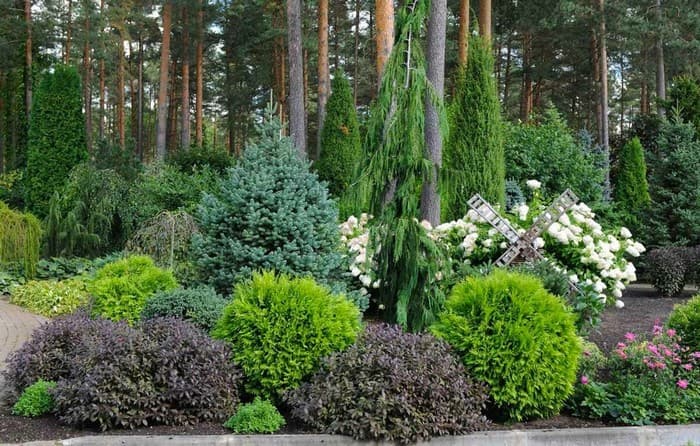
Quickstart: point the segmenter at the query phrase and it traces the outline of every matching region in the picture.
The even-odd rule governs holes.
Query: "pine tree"
[[[503,141],[503,131],[499,101],[494,80],[492,76],[494,61],[487,39],[477,36],[471,36],[469,46],[469,55],[466,66],[461,69],[456,80],[456,92],[449,110],[450,132],[444,155],[443,176],[444,219],[451,220],[463,217],[468,210],[467,202],[473,194],[480,193],[488,202],[503,204],[505,199],[505,161]]]
[[[635,137],[624,145],[619,154],[619,158],[615,180],[614,195],[614,200],[617,206],[623,211],[631,215],[639,211],[649,204],[650,198],[646,176],[646,164],[644,156],[644,150],[639,139]]]
[[[54,192],[62,186],[72,168],[87,158],[84,120],[82,109],[82,94],[80,78],[76,69],[68,66],[56,66],[54,71],[45,74],[35,94],[29,131],[26,185],[27,204],[29,208],[39,215],[44,216],[48,210],[48,202]]]
[[[344,193],[352,181],[356,166],[360,159],[361,153],[361,144],[358,121],[353,102],[352,91],[344,73],[339,72],[334,75],[332,83],[332,93],[327,103],[326,116],[321,136],[321,154],[317,165],[320,178],[328,182],[330,192],[337,197],[342,197]]]

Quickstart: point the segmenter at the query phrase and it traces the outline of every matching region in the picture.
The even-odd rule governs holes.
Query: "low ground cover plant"
[[[234,432],[244,434],[267,433],[274,433],[284,426],[286,422],[284,418],[270,401],[260,399],[256,397],[252,403],[241,405],[233,416],[224,423],[224,427],[230,429]]]
[[[39,380],[24,390],[12,409],[12,414],[28,417],[36,417],[50,412],[55,406],[53,397],[50,391],[56,387],[56,383],[52,381],[47,381]]]
[[[470,378],[448,345],[428,334],[405,334],[398,326],[384,325],[369,325],[354,345],[345,351],[333,354],[324,359],[321,369],[306,383],[285,395],[294,416],[324,432],[351,436],[360,440],[382,440],[406,443],[429,439],[434,436],[465,433],[486,428],[487,420],[481,413],[487,399],[487,386]]]
[[[323,357],[333,352],[345,349],[353,343],[361,327],[359,309],[342,295],[334,295],[326,288],[318,284],[312,278],[291,278],[287,275],[266,272],[253,275],[251,280],[237,284],[233,294],[233,299],[226,307],[212,334],[215,338],[224,340],[231,344],[235,361],[242,369],[246,377],[246,391],[253,395],[275,400],[286,390],[294,388],[315,371]]]
[[[436,336],[448,342],[460,356],[468,373],[473,377],[488,384],[493,410],[511,420],[520,420],[557,414],[572,391],[578,367],[581,345],[574,326],[574,317],[562,299],[548,293],[537,279],[525,275],[497,270],[488,276],[480,278],[470,278],[457,285],[446,302],[446,309],[430,329]]]
[[[72,313],[89,302],[90,294],[84,281],[76,279],[62,281],[48,280],[32,281],[11,288],[11,303],[24,307],[33,312],[49,317],[53,317],[64,314]]]

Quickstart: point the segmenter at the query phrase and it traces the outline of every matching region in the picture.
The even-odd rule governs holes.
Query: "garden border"
[[[493,431],[477,432],[469,435],[437,437],[428,442],[418,442],[417,446],[561,446],[675,446],[700,445],[700,424],[669,426],[620,427]],[[63,440],[20,443],[29,446],[138,446],[142,445],[157,446],[341,446],[367,446],[394,445],[390,442],[369,442],[357,441],[345,436],[304,434],[305,435],[194,435],[132,436],[116,435],[88,436]]]

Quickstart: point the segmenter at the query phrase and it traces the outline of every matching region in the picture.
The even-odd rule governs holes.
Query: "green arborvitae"
[[[629,214],[633,214],[645,207],[650,203],[650,198],[646,176],[647,170],[644,155],[644,150],[639,139],[635,137],[624,145],[619,154],[619,159],[615,178],[614,197],[615,202],[619,208]]]
[[[0,266],[4,263],[15,263],[21,265],[26,276],[30,278],[34,276],[39,256],[41,237],[41,228],[40,223],[37,218],[28,213],[23,213],[12,210],[0,201]]]
[[[463,217],[469,209],[467,202],[473,194],[478,193],[491,203],[505,204],[505,163],[503,139],[503,131],[499,100],[493,75],[494,60],[489,43],[479,36],[471,36],[469,46],[469,57],[466,65],[457,74],[455,95],[449,109],[450,131],[444,154],[443,177],[443,199],[446,203],[442,213],[446,220],[453,220]]]
[[[326,115],[321,137],[321,149],[320,158],[317,164],[318,175],[321,179],[328,182],[330,193],[337,197],[342,197],[353,179],[356,166],[360,159],[361,153],[361,144],[358,120],[353,102],[352,91],[344,73],[338,71],[332,81],[332,93],[327,104]]]
[[[84,120],[82,110],[82,97],[80,77],[76,69],[68,66],[57,66],[53,71],[44,75],[35,93],[29,129],[26,186],[27,206],[39,215],[44,216],[48,213],[48,203],[54,192],[62,186],[71,170],[74,166],[87,158]]]
[[[433,283],[441,256],[437,247],[418,222],[420,201],[419,197],[422,181],[432,174],[432,166],[426,155],[424,132],[425,98],[428,93],[439,113],[442,135],[446,130],[446,119],[442,99],[436,96],[427,79],[423,52],[418,37],[423,33],[428,2],[417,0],[402,9],[397,16],[397,38],[392,52],[384,68],[384,73],[376,102],[372,109],[366,146],[368,163],[362,175],[362,183],[367,192],[360,194],[369,198],[370,210],[377,218],[377,223],[371,231],[372,240],[379,252],[377,256],[379,274],[383,285],[377,290],[379,303],[384,306],[384,318],[416,332],[431,323],[442,306],[444,297]]]
[[[201,233],[193,235],[190,253],[204,281],[222,293],[228,293],[237,282],[248,279],[254,271],[265,269],[296,275],[310,275],[322,282],[328,282],[331,275],[339,268],[342,259],[337,250],[340,236],[337,224],[338,211],[325,186],[309,168],[309,163],[298,156],[290,138],[282,136],[280,122],[269,108],[265,122],[259,126],[260,137],[256,143],[248,145],[236,166],[231,168],[212,193],[205,195],[199,206],[197,217]]]

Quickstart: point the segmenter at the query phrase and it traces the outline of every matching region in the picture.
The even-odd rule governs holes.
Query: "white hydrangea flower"
[[[533,246],[537,249],[543,248],[545,246],[545,242],[543,238],[539,237],[536,237],[533,242]]]
[[[527,180],[526,183],[527,187],[531,189],[532,190],[537,190],[541,188],[541,182],[538,181],[534,179],[530,179],[532,180]]]
[[[483,239],[482,245],[483,243],[483,246],[488,248],[492,246],[493,240],[489,238],[488,238],[484,240]]]
[[[523,203],[516,208],[517,212],[520,220],[522,221],[526,220],[529,212],[529,206]]]
[[[508,245],[507,244],[505,241],[499,244],[499,248],[502,249],[506,249]]]
[[[615,306],[616,308],[620,309],[624,308],[624,303],[623,301],[618,299],[617,301],[616,299]]]
[[[620,230],[620,236],[626,239],[628,239],[632,237],[632,235],[628,228],[624,227],[621,227]]]

